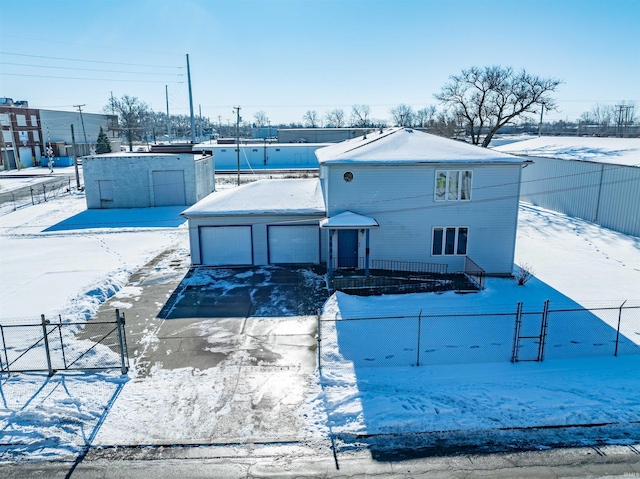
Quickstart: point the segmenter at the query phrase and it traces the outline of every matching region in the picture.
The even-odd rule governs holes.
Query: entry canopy
[[[359,229],[363,228],[366,229],[379,227],[379,225],[375,219],[348,211],[346,211],[335,216],[328,218],[323,218],[320,222],[320,228],[341,229]]]

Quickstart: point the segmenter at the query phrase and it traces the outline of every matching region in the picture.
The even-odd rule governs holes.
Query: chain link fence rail
[[[125,315],[116,310],[114,321],[100,321],[78,322],[64,321],[60,315],[53,319],[48,319],[42,314],[39,322],[19,320],[0,320],[0,373],[5,374],[21,372],[30,372],[47,371],[51,377],[56,371],[71,370],[87,370],[120,369],[123,375],[129,370],[129,364],[125,330]]]
[[[367,367],[397,367],[475,363],[541,361],[545,359],[565,359],[614,355],[640,354],[640,306],[618,307],[552,309],[548,301],[538,311],[526,311],[520,302],[512,312],[455,314],[425,314],[379,317],[328,319],[318,315],[318,363],[320,368]]]

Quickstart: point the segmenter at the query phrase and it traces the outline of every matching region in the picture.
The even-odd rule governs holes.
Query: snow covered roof
[[[379,225],[375,219],[348,211],[343,212],[330,218],[325,218],[320,221],[320,227],[325,228],[333,228],[337,229],[344,228],[367,228],[378,227]]]
[[[449,139],[407,128],[394,128],[381,131],[377,130],[367,133],[366,137],[359,137],[317,150],[316,155],[320,164],[331,163],[341,164],[350,163],[371,163],[375,164],[386,163],[400,164],[457,162],[470,163],[522,163],[522,159],[492,150]]]
[[[544,136],[537,138],[503,145],[495,148],[496,151],[532,157],[538,157],[585,161],[640,167],[640,138],[610,138],[588,137],[554,137]]]
[[[180,214],[187,217],[274,214],[325,214],[324,202],[319,179],[275,179],[273,180],[261,180],[234,188],[214,192]]]

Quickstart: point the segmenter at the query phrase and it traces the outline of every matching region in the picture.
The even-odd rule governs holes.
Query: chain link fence
[[[522,302],[511,312],[455,314],[426,314],[422,311],[415,315],[331,319],[318,316],[318,363],[320,368],[369,367],[396,367],[474,363],[540,361],[547,359],[563,359],[612,355],[640,354],[640,306],[624,306],[587,309],[581,308],[552,309],[548,301],[537,311],[525,311]]]
[[[21,372],[30,372],[47,371],[51,377],[56,371],[69,370],[87,370],[120,369],[124,375],[128,370],[129,364],[125,330],[125,317],[117,309],[114,321],[98,321],[78,322],[64,321],[61,315],[48,320],[43,314],[39,321],[18,319],[0,321],[0,373],[5,374]]]
[[[69,194],[76,189],[75,184],[72,186],[70,177],[62,177],[60,178],[52,178],[36,185],[23,187],[15,190],[5,192],[0,189],[0,210],[10,211],[14,211],[25,206],[34,205],[50,201],[56,198]]]

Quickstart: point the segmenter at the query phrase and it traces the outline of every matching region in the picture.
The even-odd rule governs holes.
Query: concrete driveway
[[[326,298],[323,277],[306,268],[257,267],[233,270],[205,268],[189,270],[187,257],[177,261],[173,252],[167,252],[154,260],[133,276],[124,290],[136,292],[131,298],[113,297],[103,305],[98,316],[112,317],[116,307],[125,312],[128,347],[133,379],[129,381],[103,424],[94,444],[111,445],[112,438],[118,437],[118,445],[158,444],[192,444],[306,442],[317,439],[317,431],[308,431],[302,409],[311,387],[315,387],[317,311]],[[156,397],[153,391],[162,391],[162,397]],[[166,261],[171,261],[172,269],[166,269]]]

